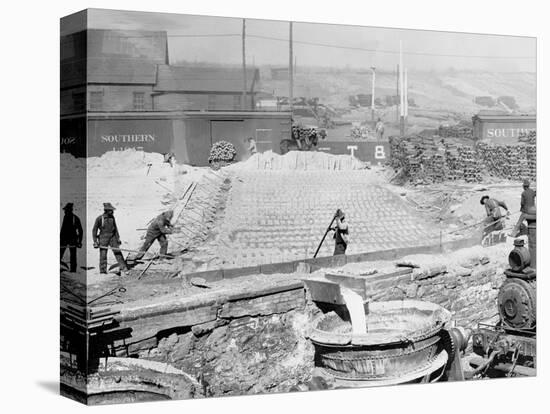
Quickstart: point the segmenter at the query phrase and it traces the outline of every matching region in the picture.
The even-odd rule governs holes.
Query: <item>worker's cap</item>
[[[107,202],[105,203],[103,203],[104,209],[105,210],[109,210],[114,211],[115,209],[115,208],[111,203]]]
[[[63,208],[63,210],[73,210],[74,204],[69,202],[69,203],[66,204]]]
[[[484,195],[480,200],[480,204],[482,204],[483,205],[485,200],[490,198],[489,197],[488,195]]]
[[[172,218],[174,214],[174,211],[172,210],[168,210],[164,212],[165,217],[167,217]]]
[[[523,187],[529,187],[530,185],[530,181],[528,179],[524,179],[523,182]]]
[[[339,209],[337,209],[336,216],[340,218],[346,217],[345,216],[345,214],[343,210]]]

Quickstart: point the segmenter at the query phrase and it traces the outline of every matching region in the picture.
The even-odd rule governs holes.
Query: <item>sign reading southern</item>
[[[119,135],[102,135],[100,140],[104,143],[111,144],[113,143],[118,144],[133,143],[154,142],[156,138],[154,134],[126,134],[128,135],[123,134]]]
[[[516,138],[520,136],[520,134],[528,134],[529,132],[536,131],[536,128],[493,128],[487,128],[486,138]]]
[[[173,136],[173,129],[172,120],[156,119],[124,120],[110,119],[102,120],[89,120],[88,125],[88,156],[99,156],[108,151],[122,151],[131,148],[148,152],[153,152],[166,153],[171,151]]]
[[[318,146],[318,150],[337,155],[349,154],[357,158],[362,161],[369,162],[374,164],[383,163],[389,160],[390,156],[390,148],[388,142],[381,142],[371,141],[367,142],[347,141],[330,141],[332,142],[321,141]]]
[[[85,139],[86,135],[85,131],[86,129],[86,121],[84,117],[80,118],[68,119],[61,120],[60,129],[60,153],[69,153],[77,157],[86,157],[86,143]]]

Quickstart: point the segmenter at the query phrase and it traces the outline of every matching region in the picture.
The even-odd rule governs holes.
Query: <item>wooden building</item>
[[[210,148],[215,141],[224,140],[232,142],[237,149],[237,159],[248,157],[246,138],[251,137],[256,139],[259,150],[279,150],[280,140],[290,138],[290,113],[279,111],[256,111],[256,95],[259,90],[259,70],[250,67],[246,74],[246,93],[244,93],[244,78],[241,68],[173,66],[169,64],[167,33],[160,31],[121,31],[91,29],[61,35],[61,152],[69,152],[78,157],[98,156],[108,151],[131,148],[158,153],[174,152],[178,161],[194,165],[207,165]]]

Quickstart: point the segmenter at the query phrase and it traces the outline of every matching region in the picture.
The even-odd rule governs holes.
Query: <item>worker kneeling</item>
[[[174,214],[172,210],[169,210],[164,212],[155,218],[152,223],[148,227],[144,243],[135,256],[129,256],[127,260],[132,264],[141,259],[156,240],[158,240],[160,247],[160,256],[167,256],[168,246],[168,241],[166,235],[173,233],[173,226],[171,222]]]
[[[335,247],[333,255],[341,255],[345,254],[349,239],[349,232],[348,225],[345,221],[345,216],[344,212],[340,209],[338,209],[335,215],[334,221],[336,225],[330,229],[334,232]]]

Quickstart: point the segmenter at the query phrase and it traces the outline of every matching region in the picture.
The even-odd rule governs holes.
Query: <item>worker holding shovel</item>
[[[119,248],[121,243],[119,234],[114,215],[114,206],[110,203],[104,203],[104,213],[97,218],[94,224],[92,232],[92,236],[94,243],[94,248],[99,248],[100,250],[99,261],[100,273],[105,274],[107,273],[107,251],[111,249],[119,265],[119,270],[125,274],[128,274],[128,269],[123,256]]]

